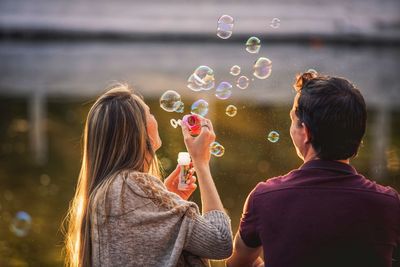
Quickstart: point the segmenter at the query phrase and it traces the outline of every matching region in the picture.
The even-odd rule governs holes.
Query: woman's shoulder
[[[150,174],[136,171],[125,171],[115,175],[110,181],[108,188],[99,194],[97,205],[99,214],[107,214],[113,216],[118,216],[136,211],[140,213],[142,212],[159,213],[159,212],[167,214],[181,214],[189,210],[193,213],[199,213],[198,206],[193,202],[184,200],[174,193],[168,191],[162,181],[158,178]]]
[[[146,179],[154,179],[143,173],[128,171],[123,171],[110,176],[109,181],[97,189],[94,204],[100,214],[118,215],[138,209],[151,204],[152,202],[148,194],[140,184],[140,181],[146,181]]]
[[[144,183],[149,184],[153,184],[157,186],[161,186],[162,188],[166,189],[161,179],[151,174],[143,172],[135,171],[126,171],[125,173],[121,173],[119,176],[126,179],[126,182],[136,184]]]

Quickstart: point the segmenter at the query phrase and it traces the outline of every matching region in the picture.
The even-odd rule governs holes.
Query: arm
[[[233,253],[231,257],[227,260],[227,266],[230,267],[247,267],[245,266],[254,267],[259,267],[264,266],[264,262],[259,256],[261,252],[262,247],[255,247],[257,248],[248,247],[241,238],[239,233],[237,233],[235,238],[234,245]]]
[[[257,190],[257,186],[248,196],[244,205],[243,212],[240,222],[238,233],[236,235],[234,243],[233,253],[231,257],[227,260],[227,266],[233,267],[246,266],[259,267],[264,266],[263,260],[259,257],[262,249],[262,243],[259,235],[259,231],[257,225],[259,224],[258,219],[258,213],[255,207],[255,202],[254,198]]]
[[[203,258],[216,259],[226,259],[232,254],[232,235],[229,216],[220,211],[214,210],[205,213],[203,216],[198,215],[193,218],[193,217],[186,218],[192,221],[192,227],[188,234],[188,236],[186,240],[184,249],[194,254]]]
[[[193,164],[196,172],[199,185],[202,204],[202,212],[203,216],[196,216],[192,218],[193,222],[193,227],[188,236],[185,246],[185,250],[201,257],[215,259],[223,259],[229,257],[232,252],[232,236],[229,216],[226,215],[211,174],[209,166],[210,157],[210,145],[215,139],[215,134],[211,122],[203,118],[201,131],[198,137],[192,137],[186,125],[182,124],[182,130],[186,147],[192,158]]]
[[[202,204],[202,212],[203,214],[209,211],[216,210],[224,212],[224,209],[211,175],[209,164],[210,158],[210,145],[215,139],[215,134],[213,130],[212,123],[207,119],[202,119],[202,128],[199,136],[193,137],[190,135],[189,130],[185,124],[182,124],[182,131],[186,147],[192,158],[193,164],[196,172],[199,185]]]
[[[202,213],[204,214],[209,211],[218,210],[224,212],[224,208],[219,196],[215,185],[211,175],[210,169],[208,165],[200,165],[195,168],[198,177],[198,181],[200,189],[201,200],[202,204]]]

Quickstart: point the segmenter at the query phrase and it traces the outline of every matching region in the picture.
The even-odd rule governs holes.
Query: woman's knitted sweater
[[[151,266],[209,266],[208,259],[223,259],[229,257],[232,251],[232,235],[229,217],[224,212],[215,210],[200,216],[198,207],[195,203],[181,199],[177,194],[168,191],[160,180],[148,174],[133,172],[126,179],[121,175],[116,176],[107,191],[106,201],[98,201],[97,211],[92,213],[91,222],[92,258],[93,266],[138,266],[142,267]],[[160,204],[159,196],[150,194],[146,188],[150,186],[177,205],[173,208],[167,208]]]

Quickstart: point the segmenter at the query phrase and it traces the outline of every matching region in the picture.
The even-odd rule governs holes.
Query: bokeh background
[[[175,90],[181,94],[187,114],[192,102],[202,97],[209,102],[210,110],[207,116],[212,119],[218,140],[226,148],[224,157],[212,159],[212,172],[223,202],[231,217],[234,232],[236,232],[244,201],[248,193],[259,182],[298,167],[302,163],[296,156],[289,135],[289,113],[294,95],[292,85],[295,74],[312,68],[321,73],[346,77],[357,85],[365,97],[368,107],[368,128],[359,156],[351,162],[359,171],[377,182],[400,189],[400,85],[399,81],[400,57],[400,2],[396,0],[292,0],[270,1],[209,0],[199,1],[175,0],[166,1],[104,0],[93,1],[85,0],[0,0],[0,266],[63,266],[61,223],[74,192],[80,165],[81,136],[85,117],[94,99],[114,81],[127,82],[143,95],[158,120],[163,146],[158,153],[167,174],[175,167],[177,153],[184,150],[180,129],[171,128],[170,119],[179,119],[183,114],[164,112],[159,105],[159,97],[166,90]],[[225,100],[216,99],[213,91],[201,93],[190,91],[186,86],[186,80],[198,65],[207,65],[214,69],[217,84],[222,81],[235,82],[235,77],[229,74],[230,67],[236,64],[242,67],[242,73],[250,78],[250,86],[244,91],[234,86],[232,98]],[[253,63],[260,56],[268,57],[273,61],[272,74],[267,80],[251,80]],[[217,20],[224,13],[234,17],[235,23],[232,37],[224,41],[215,35]],[[251,54],[245,51],[245,42],[251,36],[258,36],[263,44],[258,54]],[[267,134],[273,130],[280,132],[280,139],[276,144],[267,141]],[[237,106],[238,114],[232,118],[225,115],[225,107],[230,104]],[[269,25],[274,17],[282,22],[277,29]],[[200,204],[198,191],[191,198]],[[27,213],[32,221],[24,222]],[[222,262],[214,262],[213,266],[222,266]]]

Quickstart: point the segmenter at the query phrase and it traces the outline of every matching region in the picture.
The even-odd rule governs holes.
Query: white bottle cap
[[[178,153],[178,157],[177,161],[179,165],[189,165],[191,161],[190,154],[187,152],[180,152]]]

